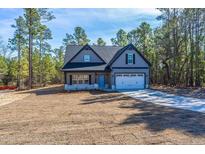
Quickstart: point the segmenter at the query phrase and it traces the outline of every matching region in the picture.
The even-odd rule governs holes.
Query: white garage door
[[[143,73],[139,73],[137,74],[116,74],[115,82],[116,84],[116,89],[144,89],[145,85],[144,86],[145,82],[145,77]]]

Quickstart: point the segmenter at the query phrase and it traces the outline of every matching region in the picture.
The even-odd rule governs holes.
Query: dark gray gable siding
[[[106,62],[104,63],[109,63],[110,61],[117,52],[117,51],[121,49],[123,47],[115,46],[89,46]],[[66,49],[64,61],[64,65],[65,64],[71,60],[83,47],[84,46],[72,45],[68,45]]]
[[[87,50],[91,50],[104,64],[105,62],[98,54],[94,49],[93,51],[93,47],[92,49],[88,44],[84,46],[67,62],[69,63],[70,62],[82,52],[82,51]]]
[[[92,71],[96,70],[103,71],[108,70],[110,69],[106,67],[109,62],[113,57],[118,50],[122,48],[123,47],[111,46],[91,46],[85,45],[87,46],[68,45],[66,51],[65,56],[64,65],[62,69],[64,71],[73,71],[74,69],[79,71],[88,70],[92,70]],[[86,47],[88,50],[93,49],[96,54],[97,55],[102,59],[103,63],[96,62],[92,64],[94,66],[91,66],[91,64],[86,62],[87,63],[82,62],[84,63],[71,62],[80,52],[81,51],[85,49]]]
[[[71,58],[76,54],[78,53],[76,52],[80,52],[79,51],[83,46],[72,45],[68,45],[66,48],[64,60],[64,65],[69,61],[70,61]]]

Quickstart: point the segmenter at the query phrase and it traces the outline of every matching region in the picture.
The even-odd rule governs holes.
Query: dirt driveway
[[[61,87],[52,88],[50,88],[34,91],[27,97],[10,104],[5,105],[0,107],[0,144],[205,144],[205,114],[201,113],[167,107],[145,102],[138,101],[119,93],[108,93],[96,91],[84,92],[76,92],[68,93],[63,91]]]

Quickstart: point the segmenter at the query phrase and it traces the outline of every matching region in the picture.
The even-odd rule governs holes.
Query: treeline
[[[153,64],[153,70],[152,68],[153,75],[152,79],[154,83],[160,83],[172,85],[176,85],[189,86],[193,87],[194,86],[199,87],[204,85],[205,79],[205,17],[205,9],[200,9],[160,9],[162,15],[158,17],[158,20],[162,20],[163,23],[162,26],[154,31],[154,39],[155,53],[154,58],[150,57]]]
[[[159,20],[161,20],[162,24],[159,28],[152,29],[148,23],[143,22],[138,28],[134,29],[127,33],[121,29],[117,32],[116,37],[111,39],[112,43],[115,45],[119,45],[123,46],[128,43],[132,43],[149,59],[152,64],[151,73],[151,84],[161,84],[173,86],[191,86],[200,87],[204,85],[205,81],[205,9],[175,9],[158,9],[161,11],[161,15],[156,18]]]
[[[62,74],[61,75],[60,69],[63,63],[63,59],[64,57],[63,52],[64,52],[61,48],[57,49],[52,49],[50,43],[49,45],[48,40],[52,39],[52,34],[50,29],[46,25],[46,23],[56,18],[54,16],[48,9],[35,9],[29,8],[24,10],[24,14],[15,19],[15,24],[10,26],[14,29],[13,38],[9,38],[8,45],[0,52],[0,79],[1,84],[8,85],[16,85],[19,89],[30,88],[37,86],[43,86],[50,83],[58,83],[63,81]],[[0,46],[4,46],[1,42]]]
[[[161,11],[161,15],[156,18],[161,21],[161,25],[156,28],[152,28],[148,23],[144,22],[140,24],[140,26],[128,32],[121,29],[117,32],[115,37],[111,39],[112,44],[118,46],[123,46],[132,42],[143,55],[149,59],[152,64],[151,71],[151,84],[161,84],[175,86],[192,86],[200,87],[204,85],[205,81],[205,13],[205,9],[158,9]],[[90,44],[91,41],[82,27],[76,27],[73,34],[67,34],[59,48],[53,49],[51,45],[47,42],[52,38],[52,33],[45,23],[55,19],[54,14],[47,9],[24,9],[24,14],[15,20],[15,25],[11,25],[15,30],[13,38],[10,39],[7,47],[0,40],[0,79],[3,84],[14,84],[21,88],[22,87],[43,86],[52,83],[63,83],[63,76],[60,70],[63,64],[64,54],[66,45],[81,45]],[[103,46],[107,44],[102,38],[98,38],[93,45],[98,45]],[[10,56],[16,52],[18,56]]]

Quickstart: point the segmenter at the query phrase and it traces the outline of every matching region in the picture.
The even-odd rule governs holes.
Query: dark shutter
[[[70,75],[70,85],[72,85],[72,75]]]
[[[126,54],[125,61],[126,59],[126,64],[128,64],[128,54]]]
[[[67,84],[67,79],[66,72],[64,72],[64,83]]]
[[[135,64],[135,54],[133,54],[133,64]]]
[[[89,75],[89,84],[91,84],[91,75]]]

